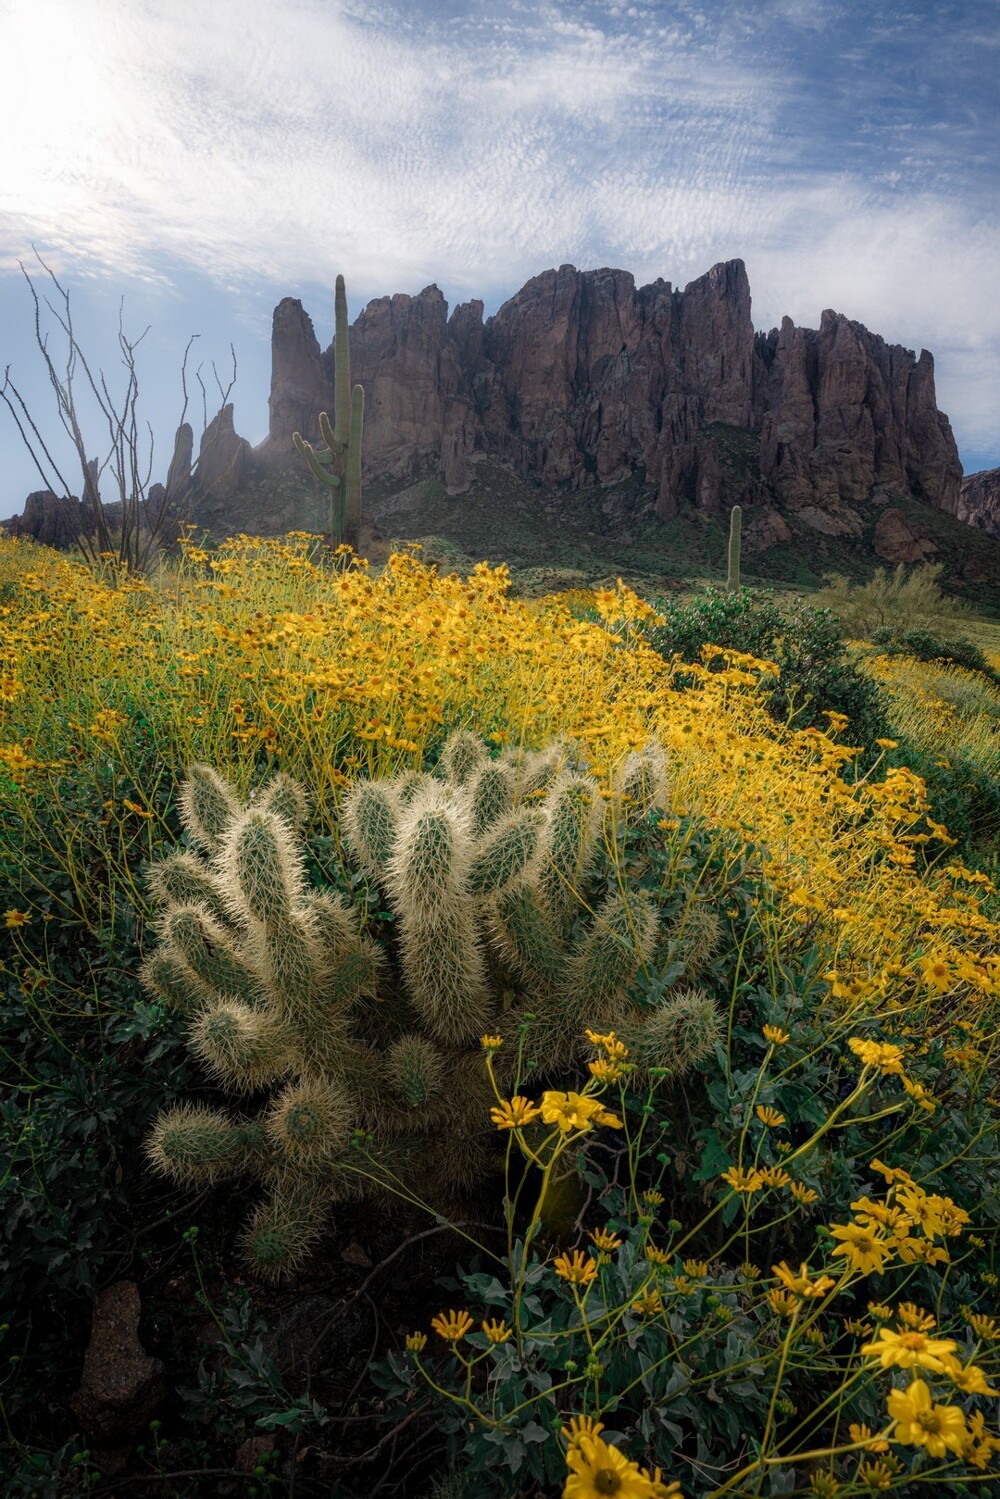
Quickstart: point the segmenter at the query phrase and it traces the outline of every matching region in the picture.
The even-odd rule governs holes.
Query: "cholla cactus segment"
[[[395,789],[383,781],[359,781],[345,796],[342,809],[342,825],[348,847],[364,871],[377,880],[384,874],[385,867],[395,848],[398,835],[398,803]]]
[[[579,894],[592,871],[601,816],[599,795],[593,778],[576,773],[569,773],[559,778],[550,791],[547,803],[549,810],[548,836],[543,846],[539,872],[540,889],[552,910],[564,917],[579,900]]]
[[[253,988],[255,975],[237,952],[230,930],[224,927],[203,907],[192,903],[170,909],[163,923],[167,955],[175,961],[179,959],[189,974],[200,985],[202,1002],[209,1003],[222,998],[244,994]]]
[[[191,1186],[205,1185],[231,1173],[244,1162],[246,1140],[242,1129],[222,1112],[203,1105],[177,1105],[159,1116],[146,1143],[146,1153],[155,1168],[182,1185]]]
[[[676,922],[670,934],[676,951],[683,954],[686,975],[693,976],[701,974],[719,951],[723,937],[723,926],[718,913],[709,905],[700,900],[689,905]]]
[[[532,991],[547,993],[556,987],[564,977],[566,968],[566,951],[553,918],[541,899],[537,886],[525,880],[514,880],[499,893],[492,905],[490,928],[494,946],[503,960]]]
[[[479,849],[471,863],[466,882],[468,893],[475,895],[491,895],[504,888],[512,879],[523,874],[535,857],[546,822],[544,814],[536,809],[519,810],[500,817],[480,843]]]
[[[324,963],[332,965],[357,946],[359,938],[359,920],[357,911],[340,895],[331,891],[308,891],[298,903],[298,912],[307,919],[312,934],[322,947]]]
[[[383,872],[394,906],[404,917],[421,913],[431,916],[451,906],[462,897],[469,864],[470,844],[465,821],[453,799],[443,787],[429,785],[419,791],[400,818],[396,846]]]
[[[277,1007],[289,1019],[308,1012],[329,975],[324,948],[315,919],[307,911],[297,910],[282,923],[272,922],[251,932],[248,943],[248,950],[269,994],[281,997]]]
[[[620,999],[634,983],[642,967],[650,963],[655,947],[659,924],[658,913],[650,898],[643,891],[628,899],[619,891],[608,897],[596,911],[592,927],[582,940],[567,965],[565,990],[577,1007],[589,1008],[596,1022],[606,1013],[608,1005]]]
[[[332,1081],[311,1076],[303,1076],[298,1081],[287,1084],[272,1103],[264,1119],[265,1132],[276,1153],[293,1168],[312,1167],[331,1160],[349,1145],[353,1126],[351,1103],[343,1088]]]
[[[449,737],[442,752],[439,768],[440,773],[455,787],[464,787],[476,772],[482,768],[488,758],[485,746],[477,736],[466,730],[459,729]]]
[[[293,832],[301,832],[305,827],[308,815],[308,804],[304,788],[296,782],[284,772],[278,772],[271,780],[260,799],[259,808],[281,818]]]
[[[654,809],[667,806],[669,802],[669,777],[666,756],[661,745],[650,739],[640,753],[632,753],[626,759],[615,781],[616,796],[623,804],[628,821],[639,821]]]
[[[513,776],[509,767],[499,762],[486,762],[467,786],[473,836],[478,838],[484,835],[502,815],[513,806]]]
[[[467,896],[450,906],[444,905],[434,912],[421,907],[403,912],[400,922],[400,952],[408,996],[433,1037],[448,1044],[470,1043],[481,1034],[489,1021],[492,1007],[481,938],[477,928],[473,905]]]
[[[271,1011],[248,1005],[238,1000],[226,1000],[202,1012],[192,1026],[190,1034],[192,1048],[221,1085],[243,1092],[254,1092],[286,1074],[300,1062],[292,1029]]]
[[[216,851],[232,820],[239,811],[239,804],[231,788],[211,767],[198,764],[191,766],[181,790],[179,804],[182,824],[194,843],[207,852]]]
[[[305,1261],[322,1233],[332,1194],[313,1178],[303,1180],[292,1172],[273,1183],[270,1198],[256,1209],[243,1235],[244,1254],[261,1278],[277,1282],[286,1277]]]
[[[425,1109],[441,1092],[445,1082],[446,1064],[441,1049],[419,1034],[408,1034],[397,1039],[389,1049],[386,1060],[386,1074],[394,1090],[408,1107],[414,1109]]]
[[[664,1069],[673,1075],[678,1075],[711,1054],[720,1035],[718,1014],[711,999],[704,991],[690,987],[681,990],[652,1011],[634,1013],[634,1018],[620,1022],[618,1034],[629,1049],[629,1058],[637,1067],[636,1078],[641,1081],[651,1069]]]
[[[220,847],[217,866],[226,900],[234,918],[273,927],[290,919],[293,908],[305,892],[301,850],[287,824],[272,812],[252,807],[237,817]]]
[[[189,853],[178,851],[148,869],[147,882],[151,898],[162,907],[195,904],[206,908],[216,920],[228,925],[229,915],[221,885],[213,878],[204,861]]]
[[[567,747],[560,740],[541,751],[505,750],[499,762],[511,770],[513,779],[513,790],[515,802],[520,804],[543,793],[558,776],[564,765],[567,755]]]
[[[166,948],[161,948],[144,962],[139,976],[141,984],[154,998],[162,1001],[180,1013],[186,1015],[195,1013],[205,1004],[206,997],[204,984],[180,957]]]

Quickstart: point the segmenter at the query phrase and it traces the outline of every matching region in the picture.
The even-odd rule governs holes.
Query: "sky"
[[[624,267],[641,284],[661,276],[680,288],[720,260],[741,257],[748,267],[755,327],[766,331],[786,315],[813,328],[829,306],[897,343],[934,352],[939,406],[950,415],[966,472],[1000,465],[1000,15],[998,0],[949,0],[915,6],[870,0],[408,0],[399,6],[361,0],[0,0],[0,375],[8,365],[43,433],[55,444],[57,416],[35,341],[34,309],[20,261],[42,295],[53,292],[35,250],[68,289],[80,346],[118,394],[124,377],[115,343],[120,313],[128,336],[139,337],[140,413],[154,428],[153,478],[162,477],[180,406],[180,364],[190,335],[209,404],[236,355],[235,426],[254,444],[266,435],[271,310],[283,296],[301,297],[324,348],[332,337],[334,275],[345,273],[352,318],[371,297],[439,285],[450,305],[479,296],[490,314],[531,276],[559,264]],[[7,411],[0,405],[0,517],[41,484]],[[42,303],[55,362],[63,358],[59,331]],[[203,400],[192,379],[196,421]]]

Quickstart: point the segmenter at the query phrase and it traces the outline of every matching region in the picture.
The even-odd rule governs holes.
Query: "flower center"
[[[920,1413],[917,1418],[917,1425],[925,1432],[932,1435],[938,1435],[941,1429],[941,1425],[939,1417],[935,1411]]]
[[[901,1333],[899,1341],[901,1345],[907,1349],[916,1350],[923,1348],[925,1340],[921,1333],[913,1331]]]
[[[612,1495],[619,1492],[621,1485],[620,1475],[612,1468],[603,1468],[595,1471],[593,1480],[595,1489],[598,1493]]]

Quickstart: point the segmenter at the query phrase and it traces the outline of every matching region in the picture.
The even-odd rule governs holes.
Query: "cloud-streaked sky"
[[[917,7],[878,0],[548,0],[413,0],[399,6],[362,0],[0,0],[0,359],[44,411],[30,303],[17,262],[36,245],[70,289],[82,339],[112,374],[119,299],[129,330],[151,327],[140,352],[151,419],[172,432],[179,387],[177,371],[187,334],[199,332],[198,358],[225,365],[230,341],[237,353],[236,427],[254,443],[266,435],[270,312],[282,295],[301,296],[325,346],[332,333],[332,278],[344,271],[353,315],[370,297],[438,283],[451,304],[479,295],[490,313],[529,277],[554,264],[625,267],[642,283],[661,275],[680,287],[726,257],[746,260],[757,328],[773,327],[785,313],[809,327],[831,306],[896,342],[935,353],[939,405],[951,415],[966,471],[1000,464],[1000,12],[997,0],[953,0]],[[0,409],[1,515],[38,484],[4,409]]]

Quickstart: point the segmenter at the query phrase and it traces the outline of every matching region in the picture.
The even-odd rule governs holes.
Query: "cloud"
[[[840,0],[756,0],[717,12],[688,3],[618,4],[604,0],[390,5],[337,0],[7,0],[0,50],[0,188],[0,275],[37,240],[58,268],[169,284],[178,269],[274,295],[345,272],[355,299],[439,282],[452,301],[477,294],[493,306],[548,264],[620,264],[644,281],[660,274],[681,285],[722,257],[747,260],[759,326],[787,313],[812,323],[831,304],[894,340],[935,348],[940,392],[960,429],[988,443],[1000,349],[999,224],[981,182],[995,170],[989,148],[993,117],[978,37],[997,33],[981,0],[966,0],[967,23],[910,22],[900,8]]]

